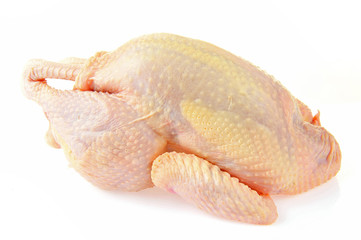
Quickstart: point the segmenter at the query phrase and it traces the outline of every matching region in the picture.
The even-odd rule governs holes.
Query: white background
[[[1,1],[0,6],[0,25],[1,111],[0,209],[0,239],[235,239],[254,239],[275,238],[279,239],[340,238],[348,236],[359,236],[361,166],[360,153],[361,66],[360,7],[356,1],[178,1],[59,1],[33,1]],[[112,50],[134,37],[152,32],[168,32],[208,41],[247,59],[276,77],[297,97],[309,105],[313,111],[321,110],[321,124],[338,139],[343,154],[342,167],[337,177],[317,188],[301,195],[274,197],[279,215],[277,222],[269,226],[258,226],[223,220],[207,214],[186,203],[176,195],[154,188],[136,193],[107,192],[96,188],[80,177],[73,169],[69,168],[63,153],[46,145],[43,137],[48,126],[40,107],[22,96],[20,85],[22,69],[28,59],[41,58],[57,61],[70,56],[89,57],[99,50]]]

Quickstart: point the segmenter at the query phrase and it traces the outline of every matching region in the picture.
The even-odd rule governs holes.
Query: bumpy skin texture
[[[89,59],[70,58],[58,63],[36,60],[30,61],[24,72],[23,90],[26,96],[42,105],[50,124],[46,139],[51,146],[63,148],[73,167],[91,182],[103,188],[137,191],[154,185],[178,194],[202,209],[218,216],[250,223],[267,224],[274,222],[277,217],[276,207],[268,194],[296,194],[307,190],[325,182],[336,175],[340,167],[341,155],[338,143],[320,124],[319,113],[314,116],[306,105],[294,97],[277,81],[250,63],[224,50],[205,42],[168,34],[152,34],[132,40],[112,52],[100,52]],[[75,81],[74,90],[60,91],[47,85],[45,78],[61,78]]]

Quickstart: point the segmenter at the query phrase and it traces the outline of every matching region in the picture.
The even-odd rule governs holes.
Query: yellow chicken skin
[[[205,42],[170,34],[151,34],[134,39],[112,52],[99,52],[89,59],[70,58],[58,63],[41,60],[31,60],[24,71],[23,91],[25,95],[42,106],[50,125],[46,138],[50,145],[63,148],[66,156],[74,168],[89,181],[102,188],[138,191],[154,185],[177,194],[207,212],[229,219],[258,224],[271,224],[277,219],[277,210],[269,194],[296,194],[320,185],[336,175],[340,168],[341,157],[340,148],[334,137],[320,125],[319,113],[313,116],[309,108],[293,96],[276,80],[250,63],[224,50]],[[75,81],[74,90],[60,90],[50,87],[45,78],[65,79]]]

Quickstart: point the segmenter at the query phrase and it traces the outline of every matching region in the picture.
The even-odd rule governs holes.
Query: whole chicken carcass
[[[295,194],[308,190],[329,180],[339,171],[341,158],[340,148],[334,137],[320,125],[319,113],[313,116],[308,107],[289,93],[281,84],[252,64],[224,50],[205,42],[168,34],[151,34],[132,40],[112,52],[99,52],[88,60],[73,58],[58,63],[41,60],[31,60],[24,71],[23,89],[26,96],[41,105],[49,122],[49,130],[46,137],[49,144],[63,149],[72,166],[89,181],[102,188],[138,191],[154,185],[181,196],[207,212],[230,219],[257,224],[270,224],[277,219],[277,210],[269,194]],[[47,78],[65,79],[75,81],[74,90],[60,90],[47,85]]]

